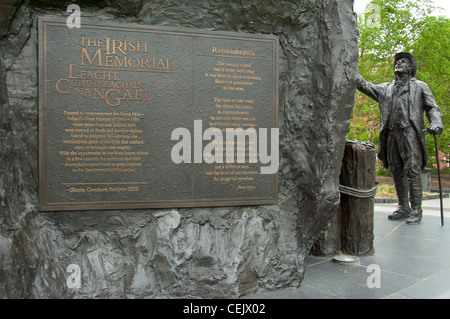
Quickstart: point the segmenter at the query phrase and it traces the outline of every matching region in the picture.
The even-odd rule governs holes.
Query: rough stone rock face
[[[339,207],[339,175],[345,140],[354,99],[355,86],[348,77],[357,62],[356,20],[353,10],[353,0],[241,1],[220,0],[212,1],[150,1],[140,0],[80,1],[82,15],[107,21],[279,35],[280,42],[280,136],[279,203],[275,205],[212,208],[66,212],[42,213],[38,211],[38,126],[37,15],[67,17],[66,8],[69,2],[47,1],[6,1],[0,19],[0,298],[87,298],[92,297],[121,298],[192,297],[205,298],[237,297],[264,290],[299,286],[304,275],[304,258]],[[80,265],[81,288],[70,288],[67,284],[69,264]]]

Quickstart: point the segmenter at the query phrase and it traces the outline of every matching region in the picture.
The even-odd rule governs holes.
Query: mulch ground
[[[450,174],[441,174],[442,191],[443,190],[450,190]],[[388,176],[383,176],[377,175],[375,180],[381,184],[394,185],[393,178]],[[431,177],[431,189],[434,190],[438,190],[439,188],[438,175],[436,174],[432,174]]]

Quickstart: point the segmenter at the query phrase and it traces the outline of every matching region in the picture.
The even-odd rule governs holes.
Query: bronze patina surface
[[[39,107],[40,211],[104,209],[251,205],[276,203],[278,194],[277,185],[277,174],[261,174],[261,162],[249,163],[248,150],[259,146],[248,139],[241,144],[233,138],[237,150],[234,162],[227,162],[224,157],[231,141],[226,139],[226,128],[254,128],[258,134],[260,128],[268,128],[267,137],[270,142],[270,128],[277,128],[278,96],[278,36],[145,26],[132,24],[101,23],[83,18],[81,28],[68,28],[65,19],[40,17],[38,26],[39,36]],[[209,162],[212,147],[223,145],[223,161]],[[238,152],[245,152],[247,157],[244,163],[237,161]],[[183,159],[179,164],[173,158],[178,156]],[[215,128],[212,135],[205,132],[211,128]],[[185,135],[176,134],[180,128]],[[180,148],[182,140],[187,147]]]

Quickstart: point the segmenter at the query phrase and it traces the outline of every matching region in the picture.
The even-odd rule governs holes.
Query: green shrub
[[[392,176],[391,172],[388,169],[384,168],[376,168],[376,175],[385,176]]]

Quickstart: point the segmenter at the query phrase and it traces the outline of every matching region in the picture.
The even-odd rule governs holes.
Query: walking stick
[[[439,186],[440,205],[441,225],[442,226],[444,226],[444,218],[443,207],[442,188],[441,183],[440,166],[439,153],[438,149],[437,138],[435,133],[433,133],[435,146],[436,155],[437,167],[438,176]]]
[[[442,188],[441,183],[440,166],[439,153],[437,141],[436,133],[428,133],[433,134],[435,147],[436,156],[437,166],[438,178],[439,186],[440,206],[441,226],[444,226],[444,218],[443,207]],[[422,131],[427,132],[428,132],[427,128]]]

